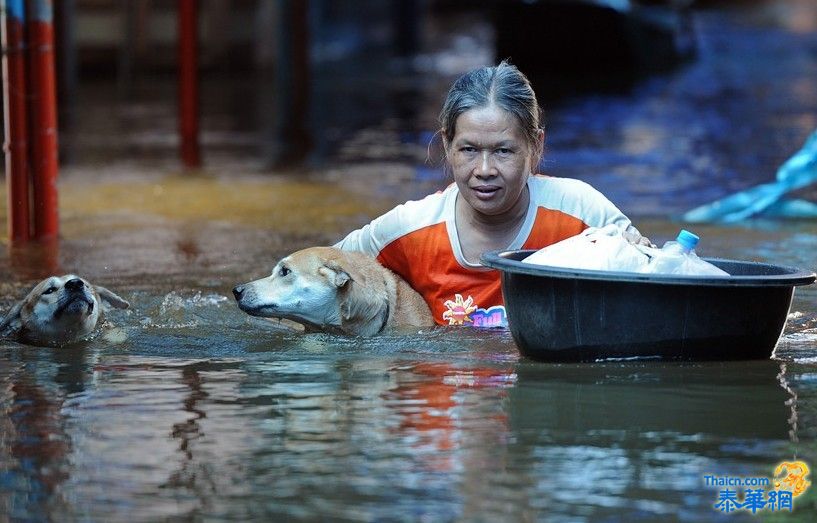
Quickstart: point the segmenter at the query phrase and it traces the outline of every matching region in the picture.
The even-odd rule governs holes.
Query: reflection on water
[[[598,506],[593,516],[616,516],[628,521],[645,513],[670,517],[689,506],[707,507],[706,501],[715,494],[701,487],[701,475],[769,475],[762,462],[777,454],[790,452],[786,445],[791,428],[785,403],[790,397],[778,384],[779,363],[767,362],[734,365],[684,365],[544,367],[530,364],[519,371],[519,386],[513,390],[510,410],[517,448],[530,458],[521,461],[540,475],[551,475],[562,487],[553,491],[541,489],[542,508],[555,505],[574,506],[574,515],[581,516],[581,503]],[[754,465],[744,461],[750,456],[760,458]]]
[[[391,519],[398,511],[409,519],[535,519],[544,514],[580,519],[682,518],[708,519],[718,492],[703,484],[703,475],[771,477],[777,462],[795,458],[815,463],[813,423],[817,405],[812,368],[778,361],[689,364],[622,364],[548,365],[519,360],[507,333],[491,332],[477,336],[439,328],[419,343],[417,335],[396,335],[380,342],[319,336],[296,336],[261,327],[244,333],[204,326],[197,337],[180,326],[168,330],[151,347],[152,327],[118,347],[93,346],[64,352],[5,345],[0,368],[0,420],[1,508],[12,517],[150,521],[170,517],[213,517],[230,519],[313,518],[328,514],[351,520]]]

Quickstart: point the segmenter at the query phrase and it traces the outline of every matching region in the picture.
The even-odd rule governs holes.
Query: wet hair
[[[536,145],[539,131],[542,127],[540,123],[541,110],[532,87],[527,77],[515,66],[504,60],[498,66],[478,68],[464,74],[455,81],[448,92],[439,117],[444,138],[449,141],[454,137],[458,117],[469,109],[486,107],[493,104],[515,116],[530,145]]]

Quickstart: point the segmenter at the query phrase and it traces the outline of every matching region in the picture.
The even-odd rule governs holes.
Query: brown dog
[[[250,315],[295,321],[314,331],[338,332],[351,335],[370,336],[398,326],[430,326],[434,324],[429,308],[421,296],[404,281],[370,256],[360,253],[344,251],[333,247],[311,247],[296,252],[280,260],[268,277],[237,286],[232,290],[239,307]]]
[[[62,276],[53,276],[45,279],[36,285],[23,300],[14,305],[0,324],[0,337],[9,337],[28,344],[51,346],[58,346],[78,341],[89,336],[94,330],[102,315],[101,308],[103,301],[113,307],[123,309],[128,308],[130,303],[106,288],[92,285],[82,278],[70,274]]]

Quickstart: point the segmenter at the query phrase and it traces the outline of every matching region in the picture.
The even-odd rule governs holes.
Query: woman
[[[443,191],[399,206],[345,237],[335,247],[369,253],[402,277],[425,298],[438,324],[501,327],[507,326],[498,271],[479,265],[480,255],[487,251],[501,249],[538,249],[575,235],[585,229],[614,223],[636,241],[647,242],[616,207],[600,193],[582,181],[531,174],[537,167],[543,151],[544,131],[540,123],[540,109],[529,80],[514,66],[502,61],[497,67],[484,67],[465,74],[452,85],[440,114],[441,132],[447,160],[455,182]]]

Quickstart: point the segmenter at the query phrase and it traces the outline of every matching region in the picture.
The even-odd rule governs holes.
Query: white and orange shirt
[[[443,325],[467,325],[479,327],[506,327],[507,323],[498,270],[467,262],[462,253],[455,222],[455,205],[458,189],[454,183],[444,190],[419,200],[399,205],[360,229],[352,232],[334,246],[347,250],[365,252],[377,258],[379,262],[399,275],[425,298],[437,323]],[[577,234],[589,227],[600,227],[613,223],[624,229],[634,229],[627,217],[597,190],[581,180],[534,175],[527,182],[530,194],[530,202],[525,221],[516,237],[506,249],[539,249]]]

